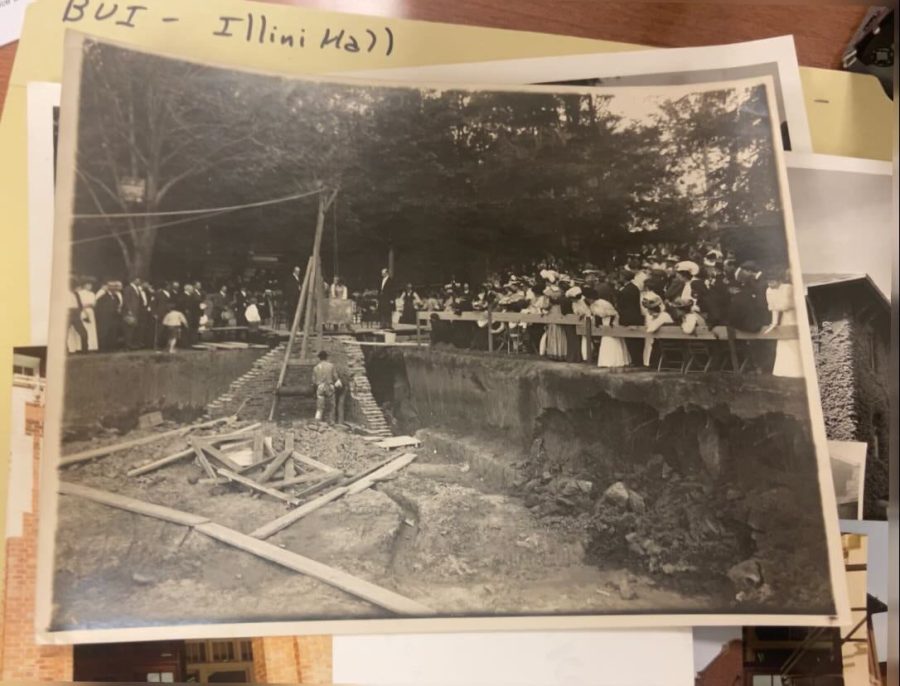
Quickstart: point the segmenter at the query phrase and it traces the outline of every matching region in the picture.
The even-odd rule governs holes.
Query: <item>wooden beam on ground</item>
[[[320,480],[322,475],[318,474],[303,474],[305,475],[295,476],[278,481],[267,482],[267,486],[271,488],[280,489],[286,488],[291,486],[300,485]]]
[[[268,481],[283,464],[291,458],[293,450],[285,449],[271,461],[257,480],[260,483],[264,483]]]
[[[294,451],[293,456],[294,460],[308,466],[322,471],[328,473],[332,473],[340,471],[336,468],[316,460],[304,454]]]
[[[61,481],[57,490],[61,494],[79,497],[128,511],[187,526],[194,526],[211,521],[206,517],[176,510],[167,507],[144,502],[124,496],[76,484]]]
[[[202,445],[193,439],[191,442],[192,448],[196,456],[199,463],[210,479],[216,479],[216,473],[206,457]]]
[[[370,475],[353,483],[348,490],[347,495],[352,495],[367,489],[379,481],[402,469],[416,459],[416,454],[412,453],[407,453],[397,458],[390,463],[379,469]]]
[[[225,453],[209,443],[200,439],[193,439],[196,443],[207,455],[223,465],[224,467],[233,472],[240,473],[243,467],[230,459]]]
[[[248,473],[253,470],[264,466],[268,464],[273,460],[276,459],[277,455],[271,455],[273,456],[266,457],[258,462],[251,464],[241,468],[237,473],[242,474]]]
[[[181,460],[195,454],[193,448],[186,449],[144,465],[133,469],[127,472],[127,476],[140,476]]]
[[[255,430],[262,426],[257,422],[246,426],[226,434],[220,434],[212,436],[206,436],[202,437],[205,442],[215,445],[238,439],[245,439],[247,433]]]
[[[348,490],[348,486],[342,486],[328,492],[317,498],[296,508],[279,518],[251,532],[250,536],[259,539],[266,539],[302,518],[344,495]]]
[[[434,610],[420,603],[334,568],[271,544],[214,523],[210,522],[196,527],[196,530],[210,537],[274,563],[316,579],[399,615],[418,616],[434,615]]]
[[[187,526],[215,540],[297,572],[306,575],[394,613],[413,616],[434,615],[434,610],[422,604],[359,578],[300,555],[212,522],[207,518],[144,502],[131,498],[61,481],[58,493],[79,497],[120,509]]]
[[[295,494],[297,498],[302,499],[306,498],[330,486],[337,484],[342,483],[346,480],[346,476],[341,472],[336,472],[327,475],[324,479],[321,479],[321,473],[319,476],[321,480],[309,487]]]
[[[229,416],[164,432],[98,448],[79,452],[71,455],[61,457],[58,467],[63,467],[104,456],[114,453],[166,439],[185,435],[197,429],[212,427],[225,422],[232,422],[237,419],[233,416]]]
[[[257,538],[265,539],[328,503],[341,497],[346,494],[359,492],[372,485],[376,480],[376,475],[383,474],[380,478],[405,466],[415,459],[415,454],[409,453],[393,459],[387,464],[368,469],[351,477],[346,478],[340,486],[305,504],[254,531],[250,535]],[[320,489],[328,479],[312,488]],[[308,489],[296,496],[301,497],[313,489]],[[334,474],[329,479],[339,480],[339,474]],[[357,487],[353,490],[355,485],[360,483],[365,483],[365,487]]]
[[[392,449],[406,447],[416,447],[420,445],[420,441],[414,437],[408,436],[392,436],[392,437],[384,439],[374,444],[378,447],[386,449]]]
[[[253,480],[238,474],[228,469],[220,468],[216,470],[218,474],[232,481],[248,487],[275,498],[289,503],[293,505],[298,505],[300,501],[296,498],[285,494],[275,489],[267,487]]]

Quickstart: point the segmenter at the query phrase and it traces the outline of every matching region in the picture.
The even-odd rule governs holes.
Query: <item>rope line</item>
[[[328,189],[322,188],[307,192],[263,201],[238,205],[188,210],[180,210],[157,212],[131,213],[85,214],[74,214],[72,219],[103,219],[136,218],[194,215],[215,212],[225,212],[271,205],[298,199],[321,193]]]

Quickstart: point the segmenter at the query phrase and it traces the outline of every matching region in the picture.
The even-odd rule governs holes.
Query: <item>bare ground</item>
[[[388,588],[428,605],[442,616],[595,612],[688,611],[709,607],[709,599],[657,587],[650,576],[585,563],[586,536],[581,528],[552,526],[534,515],[519,497],[498,493],[460,464],[442,463],[439,455],[430,455],[428,464],[414,463],[396,478],[355,496],[339,499],[271,537],[269,542]],[[304,619],[386,617],[386,611],[316,580],[285,569],[181,527],[70,496],[60,496],[53,621],[55,630],[158,624],[276,621]],[[65,469],[62,479],[202,515],[245,534],[286,512],[285,504],[265,496],[250,495],[243,487],[198,484],[202,470],[189,458],[141,477],[127,477],[128,469],[184,448],[184,438],[145,446]],[[386,452],[342,429],[319,429],[305,421],[278,427],[295,431],[297,449],[350,474],[385,458]],[[84,448],[84,444],[67,446],[67,453]]]

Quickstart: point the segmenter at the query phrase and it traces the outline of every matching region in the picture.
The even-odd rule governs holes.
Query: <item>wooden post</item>
[[[320,275],[320,251],[326,211],[337,196],[338,191],[336,188],[327,199],[323,194],[319,194],[319,204],[312,258],[311,257],[313,267],[308,296],[308,307],[305,314],[303,336],[301,342],[301,359],[306,359],[309,343],[309,339],[312,333],[312,317],[321,295],[319,284]]]
[[[727,329],[727,333],[730,357],[734,373],[740,373],[740,368],[736,344],[735,330],[730,325]]]
[[[487,321],[488,343],[488,352],[493,353],[494,346],[493,345],[492,320],[492,308],[489,303],[487,310]]]
[[[326,302],[325,287],[325,283],[322,274],[321,263],[318,269],[318,288],[319,294],[316,315],[317,350],[323,350],[323,334],[325,315]]]
[[[416,342],[417,346],[421,346],[421,323],[420,314],[422,313],[417,312],[416,317]]]
[[[593,324],[593,315],[588,315],[585,319],[586,352],[586,363],[591,364],[593,360],[593,345],[592,340],[593,330],[592,332]]]
[[[278,392],[283,385],[292,350],[296,336],[305,300],[306,300],[311,276],[312,258],[308,259],[307,269],[301,287],[300,295],[293,319],[285,352],[275,389],[273,399],[268,418],[271,422],[274,418],[278,401]]]

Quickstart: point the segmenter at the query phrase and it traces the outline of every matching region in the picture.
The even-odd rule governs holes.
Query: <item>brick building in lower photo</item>
[[[186,682],[205,683],[286,683],[325,684],[331,681],[332,652],[330,636],[272,637],[250,639],[171,641],[70,646],[38,645],[35,639],[34,618],[37,560],[37,517],[39,466],[42,446],[44,381],[39,374],[41,359],[16,354],[12,404],[9,482],[15,485],[8,494],[3,585],[0,599],[0,681]]]

